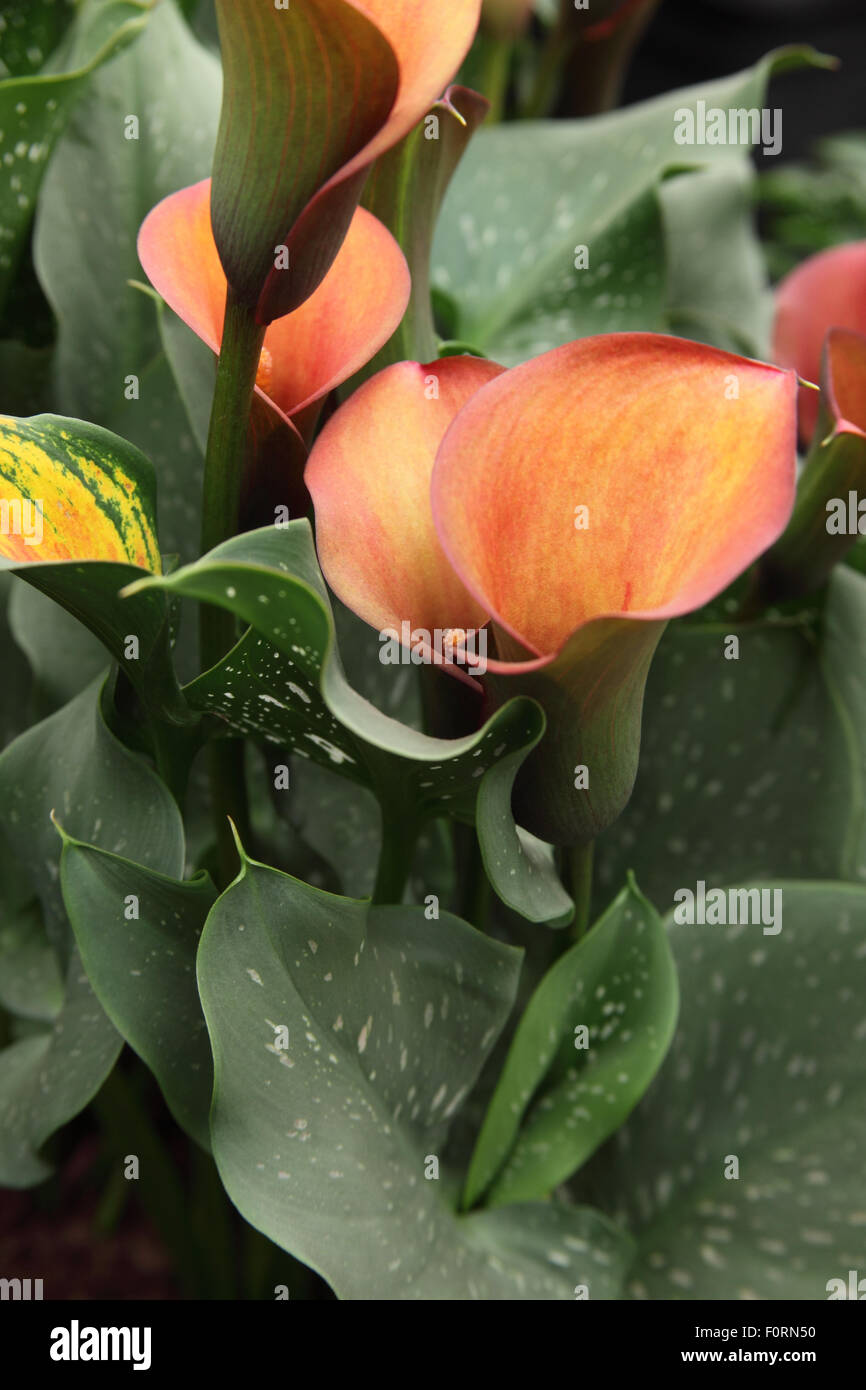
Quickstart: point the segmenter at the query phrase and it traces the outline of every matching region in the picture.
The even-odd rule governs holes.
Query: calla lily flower
[[[299,424],[304,434],[305,412],[337,385],[348,379],[386,343],[402,320],[412,286],[405,258],[393,236],[374,215],[358,208],[336,260],[315,293],[297,310],[273,321],[266,331],[256,385],[257,395],[285,422]],[[146,274],[163,299],[216,354],[220,350],[226,299],[226,280],[215,245],[210,220],[210,179],[165,197],[146,217],[138,237],[138,254]]]
[[[820,375],[821,393],[809,392],[816,397],[818,413],[814,435],[798,484],[797,499],[791,521],[783,536],[761,560],[759,596],[767,603],[803,595],[820,587],[866,527],[866,518],[861,515],[861,494],[866,476],[866,335],[836,327],[828,330],[824,342]]]
[[[616,334],[580,340],[506,372],[480,359],[452,358],[428,366],[400,363],[367,382],[329,421],[312,450],[305,478],[315,506],[320,561],[327,580],[339,597],[379,631],[424,629],[458,633],[488,622],[495,651],[483,680],[495,701],[520,693],[537,697],[548,715],[549,731],[517,780],[517,800],[524,825],[545,839],[571,844],[592,838],[618,815],[628,798],[636,771],[643,690],[649,663],[667,620],[699,608],[729,585],[782,531],[792,510],[795,482],[795,374],[701,345],[651,334]]]
[[[212,211],[215,240],[226,276],[237,299],[254,310],[258,323],[268,323],[294,310],[313,293],[330,268],[346,234],[372,163],[410,132],[446,88],[469,48],[478,24],[481,0],[449,0],[446,6],[418,0],[309,0],[284,8],[254,0],[216,0],[224,71],[224,96],[214,164]],[[274,259],[277,246],[285,248],[285,260]]]
[[[811,256],[780,282],[776,292],[776,308],[773,335],[773,357],[780,365],[793,368],[804,381],[816,383],[820,380],[825,339],[829,330],[835,327],[866,334],[866,240],[841,245]],[[815,390],[802,388],[799,403],[800,436],[805,444],[813,437],[819,414],[819,396]]]

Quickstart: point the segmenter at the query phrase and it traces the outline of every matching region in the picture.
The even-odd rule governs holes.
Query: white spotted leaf
[[[490,882],[507,903],[535,922],[560,917],[572,907],[557,875],[551,854],[517,835],[510,807],[510,788],[516,766],[484,792],[483,811],[478,791],[486,775],[509,754],[521,762],[543,735],[545,717],[536,702],[518,697],[499,708],[480,729],[461,738],[444,740],[428,736],[390,716],[362,696],[346,681],[339,655],[332,609],[318,565],[310,525],[305,519],[245,533],[226,542],[192,565],[133,584],[127,593],[141,593],[155,588],[223,606],[251,625],[234,649],[220,662],[183,689],[191,708],[219,716],[232,732],[257,736],[267,743],[308,758],[376,791],[392,833],[406,834],[408,855],[415,831],[435,817],[453,812],[467,819],[479,805],[478,828]],[[403,668],[395,669],[395,681],[402,682]]]
[[[833,571],[822,612],[746,624],[712,614],[696,622],[685,620],[672,624],[660,643],[648,681],[644,710],[641,756],[634,793],[622,816],[598,841],[596,857],[596,894],[602,902],[630,868],[662,913],[672,907],[674,891],[703,879],[708,887],[762,877],[866,879],[866,814],[862,793],[866,765],[866,578],[844,565]],[[738,659],[726,658],[731,635],[738,638]]]
[[[205,872],[183,882],[69,837],[58,822],[63,841],[61,881],[64,902],[91,987],[120,1034],[150,1067],[177,1122],[205,1148],[209,1146],[208,1118],[213,1080],[211,1054],[196,985],[195,958],[199,935],[217,893]],[[136,915],[126,916],[130,896],[137,900],[128,910]]]
[[[782,890],[781,931],[765,936],[761,923],[729,926],[668,924],[682,990],[682,1013],[673,1046],[659,1076],[628,1123],[581,1174],[574,1190],[628,1225],[638,1238],[639,1253],[628,1279],[630,1296],[658,1300],[824,1300],[830,1279],[848,1280],[848,1270],[866,1271],[866,1215],[863,1198],[863,1155],[866,1150],[866,1006],[866,889],[848,884],[783,882],[761,887]]]
[[[805,62],[823,62],[812,50],[790,48],[768,56],[750,70],[588,119],[510,123],[482,130],[467,150],[445,200],[434,243],[433,280],[458,306],[458,320],[452,332],[507,366],[588,334],[629,330],[678,331],[715,342],[732,332],[749,342],[752,356],[759,353],[760,313],[739,314],[751,284],[760,299],[765,293],[762,272],[750,263],[758,252],[743,205],[731,185],[699,183],[693,190],[677,190],[670,208],[663,180],[688,168],[736,168],[744,180],[749,148],[737,145],[682,145],[675,142],[676,112],[704,100],[708,107],[761,109],[770,75]],[[671,219],[684,199],[689,200],[686,228],[671,235]],[[685,253],[696,255],[692,275],[681,275],[672,262]],[[735,236],[718,236],[719,199]],[[580,246],[588,248],[589,266],[581,268]],[[694,245],[702,233],[713,252]],[[712,253],[720,254],[725,265],[716,268]]]
[[[3,15],[4,55],[0,64],[0,126],[0,303],[12,283],[48,162],[72,110],[94,72],[140,34],[147,22],[152,0],[86,0],[60,45],[48,54],[41,46],[58,38],[64,22],[59,5],[50,17],[36,0],[32,0],[26,13],[16,16],[14,10]],[[44,61],[36,71],[27,71],[24,61],[15,61],[24,42],[28,61],[42,57]],[[6,47],[15,71],[10,73],[6,63]],[[21,21],[32,30],[27,39]]]
[[[49,816],[54,809],[69,831],[111,853],[134,855],[137,862],[176,878],[183,872],[184,838],[179,812],[169,792],[143,759],[130,752],[113,735],[105,722],[99,682],[95,682],[67,706],[19,736],[0,757],[0,830],[22,880],[39,902],[64,994],[59,1008],[52,1006],[36,1031],[0,1051],[0,1183],[18,1187],[41,1181],[51,1171],[39,1151],[50,1135],[80,1112],[102,1085],[122,1046],[122,1039],[100,1006],[71,937],[60,891],[59,868],[61,842]]]
[[[226,1190],[247,1221],[322,1274],[343,1300],[573,1299],[575,1285],[588,1284],[591,1298],[616,1297],[631,1243],[614,1226],[586,1209],[534,1203],[463,1217],[456,1213],[457,1181],[447,1162],[447,1134],[504,1025],[516,992],[521,952],[493,942],[447,912],[432,924],[417,907],[379,907],[330,895],[245,858],[241,875],[211,910],[198,952],[199,988],[214,1051],[216,1081],[211,1123],[213,1152]],[[434,1158],[439,1160],[439,1178],[426,1177]]]
[[[676,1025],[678,998],[676,972],[660,918],[632,881],[585,937],[558,958],[537,987],[520,1020],[480,1134],[467,1179],[463,1205],[471,1207],[482,1197],[488,1207],[545,1197],[570,1177],[624,1120],[642,1096],[664,1058]]]
[[[138,446],[153,461],[158,481],[158,527],[162,551],[191,558],[195,553],[199,529],[202,458],[164,351],[154,299],[129,282],[145,281],[136,250],[137,231],[148,212],[166,195],[209,175],[222,94],[219,59],[199,43],[171,0],[155,5],[146,30],[129,50],[93,76],[85,95],[73,113],[44,182],[36,220],[34,255],[37,273],[58,322],[55,410],[102,425]],[[128,115],[138,118],[138,138],[126,138]],[[127,397],[127,377],[137,377],[137,396]]]

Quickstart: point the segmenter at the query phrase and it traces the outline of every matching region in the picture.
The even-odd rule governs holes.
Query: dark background
[[[758,157],[765,167],[804,158],[817,140],[843,130],[866,129],[866,0],[664,0],[641,42],[624,89],[625,105],[674,89],[724,76],[750,66],[772,49],[803,42],[841,60],[838,71],[807,69],[776,78],[771,89],[771,104],[784,107],[782,152],[775,158]]]

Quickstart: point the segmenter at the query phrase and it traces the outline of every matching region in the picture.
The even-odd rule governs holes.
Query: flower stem
[[[204,468],[201,545],[203,555],[237,533],[250,410],[266,327],[256,322],[253,308],[239,302],[228,288],[223,335],[217,371]],[[211,800],[219,857],[221,887],[230,881],[236,871],[237,857],[228,821],[230,815],[237,824],[242,840],[246,840],[247,810],[242,745],[235,741],[214,741],[209,751]],[[236,641],[236,625],[233,613],[203,602],[200,607],[200,658],[202,669],[207,671],[223,657]]]
[[[402,902],[412,865],[413,856],[419,832],[417,821],[410,815],[389,813],[388,803],[380,799],[382,818],[382,843],[373,898],[374,904],[398,904]]]
[[[557,94],[563,67],[575,43],[574,36],[569,34],[560,20],[551,27],[543,47],[532,88],[520,112],[520,118],[532,120],[548,116]]]
[[[492,892],[484,865],[477,827],[459,827],[467,831],[466,858],[462,866],[461,876],[464,886],[461,909],[461,915],[481,932],[486,931]]]
[[[121,1170],[127,1155],[135,1155],[140,1162],[141,1179],[134,1184],[139,1202],[162,1237],[173,1259],[178,1279],[187,1297],[198,1298],[203,1291],[207,1258],[189,1224],[187,1197],[173,1158],[144,1104],[133,1078],[125,1075],[116,1065],[93,1101],[93,1108],[104,1137],[105,1146],[116,1171]]]
[[[253,852],[246,781],[244,752],[245,746],[242,740],[217,738],[210,743],[207,750],[212,813],[217,845],[217,858],[214,876],[219,890],[223,891],[237,875],[240,863],[229,819],[235,823],[241,842],[248,854]]]
[[[237,301],[230,287],[227,293],[224,328],[211,413],[204,471],[201,546],[203,554],[237,533],[250,410],[266,327],[256,322],[253,308]],[[234,617],[225,610],[204,604],[201,608],[201,664],[205,670],[215,664],[234,643]]]
[[[513,45],[511,39],[485,38],[483,52],[483,66],[481,90],[491,104],[486,119],[487,124],[495,124],[503,121],[507,94]]]
[[[578,941],[584,936],[589,924],[591,906],[594,848],[594,840],[571,848],[567,852],[569,887],[575,906],[575,914],[571,929],[573,940]]]

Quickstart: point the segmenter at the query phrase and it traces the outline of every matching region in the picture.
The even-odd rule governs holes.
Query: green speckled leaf
[[[564,926],[573,913],[574,904],[562,885],[555,865],[553,847],[515,823],[511,807],[512,790],[516,776],[529,750],[524,748],[505,755],[488,770],[481,782],[476,805],[476,822],[480,848],[487,875],[504,903],[531,921],[546,922],[553,926]]]
[[[102,714],[99,680],[62,709],[19,736],[0,757],[0,826],[42,905],[49,937],[55,947],[62,949],[66,941],[66,921],[58,884],[60,842],[49,816],[53,809],[69,833],[89,843],[176,877],[183,870],[183,835],[179,811],[169,792],[144,761],[127,750],[108,729]]]
[[[63,1001],[63,983],[56,957],[47,939],[38,903],[32,898],[22,906],[14,908],[6,901],[6,886],[4,882],[3,890],[2,917],[0,921],[0,1005],[15,1016],[49,1024],[59,1012]]]
[[[9,615],[10,630],[19,648],[26,654],[41,695],[55,708],[63,705],[80,693],[109,664],[106,650],[94,636],[59,605],[31,585],[15,582],[10,596]]]
[[[769,360],[773,304],[761,246],[754,233],[755,173],[751,163],[731,160],[717,166],[666,180],[660,188],[667,262],[667,330],[746,356]]]
[[[863,981],[866,970],[866,890],[852,885],[781,883],[782,930],[765,936],[761,926],[668,925],[681,983],[682,1014],[671,1052],[651,1090],[626,1126],[581,1175],[576,1190],[628,1224],[638,1237],[639,1253],[629,1275],[629,1293],[639,1298],[714,1300],[740,1299],[825,1300],[829,1281],[866,1268],[866,1215],[863,1200],[863,1155],[866,1150],[866,1016]]]
[[[273,745],[296,752],[376,790],[391,822],[409,827],[450,811],[471,816],[483,775],[507,753],[527,753],[540,738],[544,727],[542,710],[531,700],[510,700],[477,732],[460,739],[438,741],[394,720],[359,695],[345,680],[336,649],[333,617],[318,566],[309,525],[305,520],[243,534],[225,543],[191,566],[132,586],[137,595],[154,587],[222,605],[252,626],[225,659],[183,690],[193,709],[219,714],[233,732],[255,734]],[[506,777],[487,797],[479,830],[485,842],[485,861],[494,888],[535,921],[559,917],[571,905],[558,880],[550,855],[526,852],[509,816],[510,782]]]
[[[26,727],[30,716],[29,701],[32,684],[32,674],[28,661],[16,643],[9,624],[9,609],[13,588],[21,587],[13,574],[0,572],[0,642],[3,652],[3,675],[0,681],[0,749],[4,747]]]
[[[685,311],[701,311],[715,276],[697,282],[698,304],[682,303],[683,276],[675,271],[672,281],[676,302],[669,302],[664,270],[671,251],[684,249],[684,238],[675,235],[667,252],[656,196],[666,174],[689,167],[744,165],[746,156],[742,147],[677,144],[674,112],[703,98],[709,108],[763,107],[766,85],[772,72],[819,58],[809,50],[789,50],[770,56],[746,72],[589,119],[510,123],[481,131],[467,151],[446,197],[433,248],[433,280],[458,304],[459,320],[453,333],[508,366],[581,336],[604,331],[663,328],[675,308],[678,327]],[[700,225],[712,241],[717,210],[711,198],[704,207],[697,196],[689,215],[689,234],[693,240]],[[731,276],[742,276],[742,236],[721,245]],[[588,247],[589,267],[576,268],[576,247]],[[707,256],[699,256],[699,264],[706,273]]]
[[[199,935],[217,894],[206,874],[184,883],[65,836],[60,866],[63,899],[92,988],[118,1031],[152,1069],[176,1121],[202,1145],[209,1148],[208,1119],[213,1081],[211,1053],[196,986],[195,957]],[[125,911],[130,894],[137,898],[137,918],[128,919]]]
[[[0,68],[0,144],[0,303],[3,299],[13,278],[22,243],[28,230],[49,157],[91,73],[141,32],[146,24],[151,0],[88,0],[65,42],[46,66],[37,71],[36,54],[48,58],[41,46],[59,37],[62,17],[57,6],[59,23],[44,15],[40,0],[35,0],[26,19],[33,32],[22,49],[18,19],[19,7],[2,16],[4,56]],[[15,75],[6,76],[6,43]]]
[[[91,989],[79,957],[73,951],[65,974],[63,1005],[50,1027],[11,1044],[0,1052],[0,1185],[25,1188],[48,1178],[52,1169],[39,1155],[40,1148],[51,1135],[80,1112],[98,1090],[112,1068],[123,1045],[122,1040],[105,1015]]]
[[[276,793],[279,809],[296,829],[299,835],[331,865],[337,874],[340,891],[358,899],[372,895],[381,847],[381,814],[375,797],[369,789],[338,775],[310,759],[295,757],[291,761],[290,788]]]
[[[153,298],[128,282],[145,280],[136,252],[136,235],[145,216],[164,196],[209,175],[219,113],[222,74],[218,59],[198,43],[170,0],[156,6],[146,31],[129,51],[95,75],[74,114],[44,184],[37,219],[34,253],[39,278],[58,320],[56,409],[104,425],[137,444],[152,459],[158,479],[160,541],[163,551],[193,558],[199,535],[200,454],[164,355]],[[130,113],[139,117],[139,139],[125,139],[123,122]],[[126,398],[128,376],[138,377],[138,398]]]
[[[5,0],[0,17],[0,34],[2,38],[2,58],[0,62],[0,78],[34,76],[42,68],[59,43],[75,16],[76,0]]]
[[[154,472],[148,459],[125,440],[98,426],[49,414],[23,419],[0,417],[0,506],[4,510],[0,541],[0,569],[10,569],[66,609],[98,637],[112,657],[122,665],[147,709],[177,724],[196,721],[182,700],[171,657],[172,635],[170,606],[149,593],[127,602],[119,597],[122,588],[161,565],[155,526]]]
[[[642,1096],[664,1058],[675,1028],[678,1001],[676,974],[662,924],[655,910],[631,883],[588,934],[558,959],[538,986],[520,1020],[470,1166],[464,1204],[472,1207],[486,1191],[485,1206],[497,1206],[546,1196],[569,1177],[622,1122]]]
[[[739,878],[866,878],[866,578],[846,567],[839,567],[830,582],[820,626],[812,622],[673,624],[662,640],[650,674],[644,708],[641,759],[634,795],[622,816],[598,842],[596,858],[597,902],[603,903],[624,873],[633,868],[650,899],[664,912],[671,908],[675,889],[703,878],[710,887]],[[729,636],[739,638],[739,659],[725,659]]]
[[[148,866],[177,877],[182,870],[184,854],[182,826],[177,808],[164,786],[143,760],[130,753],[106,727],[101,707],[99,683],[94,683],[70,704],[17,738],[0,757],[0,830],[32,895],[38,898],[64,987],[62,1005],[49,1025],[0,1052],[0,1183],[22,1187],[41,1180],[51,1171],[38,1152],[47,1138],[86,1106],[111,1071],[123,1041],[97,1001],[69,931],[59,885],[60,840],[49,816],[53,809],[77,835],[113,853],[127,853]]]
[[[249,860],[208,917],[199,952],[199,985],[215,1055],[216,1084],[212,1120],[213,1151],[226,1189],[247,1220],[324,1275],[344,1300],[572,1299],[576,1284],[589,1283],[591,1297],[615,1297],[630,1245],[615,1229],[587,1210],[542,1204],[460,1218],[454,1213],[455,1178],[442,1168],[437,1179],[425,1177],[508,1014],[516,987],[521,953],[491,941],[449,914],[430,924],[419,908],[376,907],[323,893]]]

